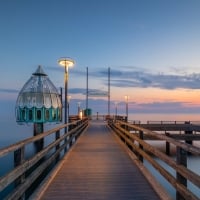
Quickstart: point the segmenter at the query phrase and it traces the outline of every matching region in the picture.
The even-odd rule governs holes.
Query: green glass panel
[[[50,117],[49,113],[49,109],[47,110],[46,108],[45,113],[45,120],[48,121],[49,121]]]
[[[29,121],[33,121],[33,110],[31,109],[32,110],[28,110],[28,119]]]

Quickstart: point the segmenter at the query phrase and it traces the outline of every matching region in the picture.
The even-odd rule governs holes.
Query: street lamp
[[[126,106],[126,120],[128,123],[128,102],[129,96],[127,95],[125,96]]]
[[[70,58],[61,58],[58,60],[58,64],[64,67],[65,69],[64,84],[65,82],[65,115],[64,120],[65,118],[65,124],[69,123],[68,122],[69,117],[68,114],[68,76],[69,78],[68,68],[70,68],[74,66],[74,61]],[[66,127],[65,132],[67,132],[67,128]]]

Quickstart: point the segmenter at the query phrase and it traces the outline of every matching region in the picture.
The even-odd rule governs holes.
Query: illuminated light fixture
[[[69,68],[73,67],[75,63],[74,60],[73,60],[70,58],[63,58],[65,57],[61,58],[58,60],[58,64],[64,67],[69,67]]]
[[[79,113],[79,117],[82,121],[83,115],[83,111],[81,109]]]
[[[126,104],[126,120],[128,123],[128,104],[129,96],[127,95],[125,96]]]

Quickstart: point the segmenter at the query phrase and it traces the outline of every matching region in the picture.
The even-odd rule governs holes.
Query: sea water
[[[145,114],[138,113],[134,114],[129,114],[129,120],[132,120],[137,122],[140,121],[140,123],[147,123],[151,121],[162,122],[167,121],[165,122],[170,122],[183,123],[187,121],[190,121],[191,123],[200,124],[200,115],[198,114],[162,114],[158,113],[154,114],[149,114],[151,113]],[[145,166],[146,166],[159,182],[165,189],[168,193],[174,200],[176,197],[176,192],[174,188],[167,182],[165,178],[146,161],[144,161]],[[187,168],[194,172],[200,176],[200,156],[196,156],[192,155],[187,157]],[[199,188],[188,181],[188,188],[198,197],[200,197],[200,188]],[[176,172],[170,167],[160,160],[156,158],[156,161],[164,167],[169,172],[175,177],[176,177]],[[192,143],[196,145],[194,146],[200,147],[200,141],[195,141]],[[154,144],[157,145],[162,145],[160,141],[155,141]]]

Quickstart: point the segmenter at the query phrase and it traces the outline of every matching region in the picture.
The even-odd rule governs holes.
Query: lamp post
[[[58,60],[58,64],[64,67],[65,69],[64,81],[65,87],[65,116],[64,114],[65,124],[69,123],[68,122],[69,117],[68,114],[68,76],[69,78],[68,68],[69,68],[73,67],[74,63],[74,61],[72,59],[68,58],[61,58]],[[69,129],[65,128],[65,132],[67,132],[67,130]]]
[[[68,123],[69,121],[69,110],[71,97],[69,94],[67,98],[68,102],[67,106],[68,118]]]
[[[128,123],[128,102],[129,96],[127,95],[125,96],[126,106],[126,120]]]

